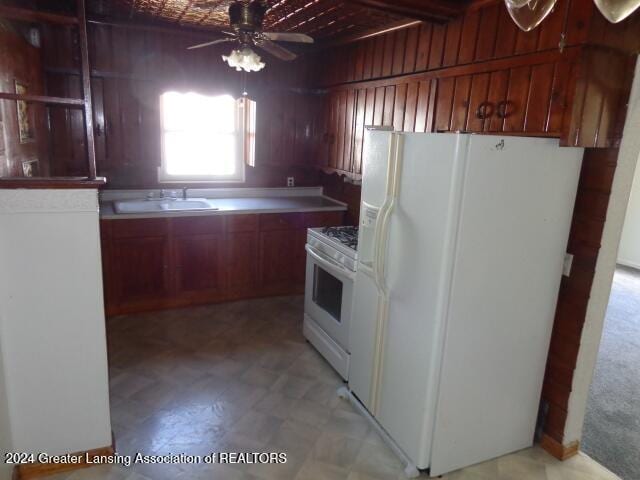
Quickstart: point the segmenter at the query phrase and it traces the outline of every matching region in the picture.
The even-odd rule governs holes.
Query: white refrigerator
[[[460,134],[411,134],[368,129],[365,140],[358,260],[350,341],[351,357],[349,388],[387,434],[408,463],[408,472],[426,468],[433,477],[532,445],[548,349],[583,153],[580,148],[560,148],[556,139]]]

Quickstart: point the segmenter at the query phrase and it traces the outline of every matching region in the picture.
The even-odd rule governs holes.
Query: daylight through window
[[[253,162],[252,156],[255,149],[255,102],[243,99],[237,100],[229,95],[209,96],[193,93],[166,92],[161,97],[162,153],[162,162],[159,174],[161,182],[237,182],[244,181],[244,164]]]

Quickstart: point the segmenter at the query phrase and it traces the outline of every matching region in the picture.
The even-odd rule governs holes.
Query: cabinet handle
[[[493,115],[494,107],[493,103],[487,101],[483,101],[485,102],[480,103],[476,111],[476,117],[479,119],[484,119],[488,118]]]
[[[503,100],[503,101],[498,102],[497,115],[500,118],[506,118],[510,116],[512,112],[508,111],[508,107],[513,103],[507,100]]]

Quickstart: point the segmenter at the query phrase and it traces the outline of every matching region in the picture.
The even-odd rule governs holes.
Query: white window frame
[[[245,123],[245,98],[236,99],[235,120],[236,158],[235,157],[236,173],[229,175],[181,175],[169,174],[167,171],[167,160],[165,152],[165,142],[164,138],[165,134],[163,103],[162,94],[159,99],[160,107],[161,151],[161,164],[158,170],[158,183],[244,183],[246,179],[245,174],[245,165],[248,160],[245,139],[245,134],[247,126]]]

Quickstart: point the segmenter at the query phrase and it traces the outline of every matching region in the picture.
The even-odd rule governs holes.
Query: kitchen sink
[[[191,198],[189,199],[165,199],[143,200],[134,200],[118,201],[114,202],[114,209],[116,213],[122,214],[145,213],[175,211],[204,210],[217,210],[217,208],[212,206],[205,198]]]

